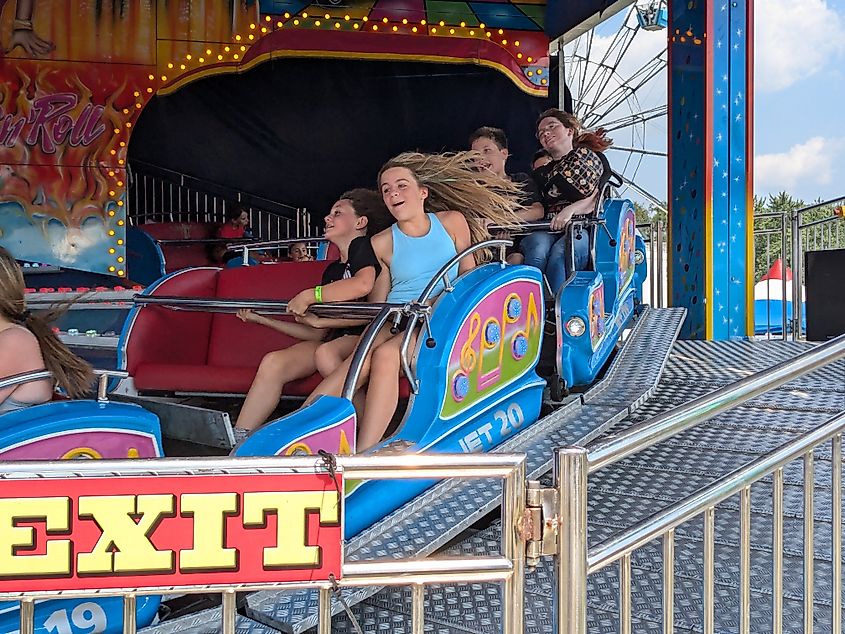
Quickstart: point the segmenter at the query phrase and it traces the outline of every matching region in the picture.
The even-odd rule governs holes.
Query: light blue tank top
[[[404,303],[418,299],[425,287],[438,271],[452,258],[457,254],[453,240],[435,214],[429,212],[430,228],[426,235],[419,237],[412,237],[405,234],[400,230],[397,223],[392,225],[393,250],[390,268],[391,280],[391,288],[386,302],[395,303]],[[448,270],[449,279],[454,281],[458,274],[458,263]],[[431,296],[436,297],[445,288],[441,279]]]

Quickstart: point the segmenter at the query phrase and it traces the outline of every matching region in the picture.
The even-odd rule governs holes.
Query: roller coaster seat
[[[248,391],[262,357],[269,352],[289,347],[298,340],[263,326],[242,323],[234,314],[176,311],[158,306],[147,306],[133,309],[122,336],[119,363],[132,377],[135,389],[142,393],[176,393],[244,394]],[[290,299],[301,290],[318,285],[328,261],[290,262],[224,269],[212,268],[189,269],[170,275],[144,292],[150,295],[281,300]],[[287,396],[306,396],[319,382],[319,375],[289,383],[284,390]]]
[[[149,223],[137,227],[155,240],[202,240],[216,238],[219,227],[218,223],[178,222],[174,223]],[[164,256],[165,272],[169,273],[188,267],[207,266],[212,264],[207,243],[183,243],[178,245],[158,244]]]

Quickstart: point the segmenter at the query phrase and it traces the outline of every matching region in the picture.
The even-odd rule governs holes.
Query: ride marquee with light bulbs
[[[295,57],[420,61],[447,64],[477,64],[499,70],[525,93],[542,97],[549,91],[549,38],[571,37],[629,4],[604,0],[319,0],[113,0],[0,0],[0,182],[0,246],[8,247],[17,258],[121,276],[126,276],[127,150],[138,117],[154,95],[172,93],[194,80],[218,74],[244,72],[270,59]],[[721,4],[710,0],[668,0],[669,108],[670,303],[688,308],[685,336],[725,338],[753,333],[752,289],[753,25],[751,0]]]

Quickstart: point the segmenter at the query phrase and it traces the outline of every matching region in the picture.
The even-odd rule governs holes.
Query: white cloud
[[[824,0],[765,0],[757,3],[759,8],[755,15],[755,83],[758,90],[770,92],[781,90],[817,73],[827,66],[836,68],[845,51],[845,30],[842,17]]]
[[[844,139],[827,139],[817,135],[803,143],[794,145],[786,152],[759,155],[755,157],[755,190],[759,193],[775,192],[806,185],[829,185],[832,181],[837,157],[845,147]]]

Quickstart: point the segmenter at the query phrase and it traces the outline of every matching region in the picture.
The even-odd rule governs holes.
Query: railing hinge
[[[526,487],[526,510],[518,522],[518,531],[526,546],[526,567],[534,567],[538,565],[540,557],[557,555],[557,534],[559,519],[557,514],[558,502],[557,491],[553,488],[544,488],[538,480],[528,480]]]

